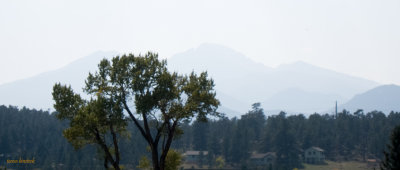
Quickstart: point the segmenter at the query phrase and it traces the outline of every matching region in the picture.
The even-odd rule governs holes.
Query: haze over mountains
[[[385,113],[389,113],[391,111],[400,111],[400,86],[395,85],[391,84],[393,85],[383,85],[370,90],[364,93],[356,95],[350,100],[346,103],[340,106],[339,108],[345,109],[350,111],[353,112],[357,110],[358,109],[362,108],[364,112],[368,112],[376,110],[381,111]]]
[[[74,91],[81,93],[84,86],[84,82],[88,75],[89,71],[94,71],[102,58],[107,57],[111,57],[118,54],[117,52],[97,52],[92,54],[81,59],[75,61],[71,63],[60,69],[43,73],[33,77],[12,82],[0,85],[0,105],[12,105],[21,107],[25,106],[29,108],[44,109],[42,110],[52,109],[54,104],[51,93],[52,92],[52,88],[55,83],[60,82],[63,84],[70,84]]]
[[[306,113],[325,111],[334,106],[336,100],[343,103],[355,95],[366,91],[374,87],[378,86],[378,83],[368,80],[348,75],[317,67],[300,61],[294,63],[282,65],[276,68],[271,68],[255,62],[251,60],[242,54],[226,47],[213,44],[203,44],[197,48],[175,55],[168,60],[168,64],[170,69],[185,73],[189,73],[193,70],[196,72],[207,70],[210,75],[214,78],[219,97],[222,101],[222,105],[236,111],[243,113],[247,111],[252,102],[261,102],[265,110],[271,110],[275,111],[284,110],[289,112]],[[234,99],[235,103],[228,101]]]
[[[216,85],[218,99],[220,99],[222,104],[220,111],[225,113],[230,117],[242,115],[249,110],[252,103],[261,102],[268,115],[282,110],[292,113],[303,113],[307,114],[329,110],[333,108],[336,100],[341,104],[354,97],[349,103],[342,105],[346,108],[361,108],[370,109],[365,104],[371,102],[377,103],[369,106],[373,109],[400,110],[398,94],[400,88],[394,85],[381,87],[385,93],[380,93],[375,91],[363,93],[378,86],[376,82],[344,74],[321,68],[302,62],[298,62],[282,65],[276,68],[271,68],[253,61],[242,54],[226,47],[214,44],[203,44],[198,47],[173,56],[167,60],[169,69],[184,73],[207,71],[214,80]],[[34,77],[6,84],[0,85],[0,104],[22,106],[39,109],[45,109],[52,108],[53,103],[51,95],[52,87],[57,81],[65,84],[70,84],[76,91],[81,92],[84,85],[84,81],[90,71],[95,70],[97,65],[102,58],[110,58],[118,54],[117,52],[98,52],[74,62],[60,69],[44,73]],[[382,95],[394,94],[387,97]]]

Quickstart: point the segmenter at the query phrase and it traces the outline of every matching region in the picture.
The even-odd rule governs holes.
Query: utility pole
[[[336,100],[335,107],[335,116],[337,119],[337,102]]]

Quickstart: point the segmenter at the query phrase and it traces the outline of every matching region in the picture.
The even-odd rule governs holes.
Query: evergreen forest
[[[210,167],[216,166],[216,159],[223,158],[226,166],[246,169],[251,153],[260,153],[273,152],[280,155],[276,161],[277,166],[301,167],[302,153],[306,149],[312,146],[317,146],[325,150],[327,160],[338,161],[364,161],[368,159],[384,159],[384,151],[389,141],[391,132],[400,122],[400,112],[392,112],[387,114],[377,111],[365,113],[361,110],[351,113],[345,110],[335,114],[314,114],[307,116],[301,114],[289,115],[283,112],[277,115],[270,115],[264,112],[259,103],[252,105],[251,109],[240,117],[229,118],[224,116],[218,118],[210,119],[206,122],[189,121],[179,124],[182,134],[175,136],[172,148],[180,153],[190,150],[205,151],[209,153],[202,159],[201,164]],[[61,121],[56,118],[57,113],[39,110],[9,106],[0,106],[0,167],[6,168],[29,169],[35,168],[48,169],[103,169],[102,163],[103,153],[96,145],[89,145],[77,151],[63,136],[62,131],[68,127],[68,121]],[[142,156],[150,156],[147,144],[129,120],[128,127],[129,137],[120,139],[121,165],[128,169],[136,169]],[[21,159],[34,159],[36,164],[7,164],[5,160],[16,159]]]

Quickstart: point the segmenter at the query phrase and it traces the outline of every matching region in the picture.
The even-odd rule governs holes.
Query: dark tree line
[[[383,160],[385,147],[388,142],[391,131],[395,126],[400,125],[400,112],[392,112],[387,115],[381,112],[376,111],[365,113],[361,110],[351,113],[345,110],[337,114],[337,116],[328,114],[313,114],[308,117],[301,114],[297,115],[287,115],[283,112],[277,115],[265,116],[263,111],[258,104],[254,104],[252,110],[238,118],[229,119],[225,117],[217,120],[210,120],[206,123],[194,122],[192,126],[186,125],[185,133],[180,139],[175,142],[175,148],[180,148],[184,150],[206,150],[215,156],[220,155],[224,157],[228,163],[237,166],[246,167],[251,153],[256,152],[260,153],[273,152],[277,154],[277,169],[290,169],[296,167],[301,167],[301,157],[304,150],[312,146],[316,146],[324,149],[328,160],[337,161],[347,161],[351,160],[362,161],[369,159],[374,159]],[[209,164],[214,164],[212,160]]]
[[[104,152],[103,154],[100,148],[96,148],[94,144],[79,150],[75,150],[73,146],[63,137],[63,130],[68,128],[69,124],[67,121],[61,121],[56,118],[56,113],[50,113],[46,111],[23,108],[0,106],[0,168],[17,169],[31,169],[35,168],[48,169],[103,169]],[[120,140],[121,148],[124,152],[120,154],[122,158],[121,163],[129,167],[134,168],[138,163],[140,156],[147,154],[145,148],[147,146],[131,124],[127,128],[131,130],[130,139]],[[30,160],[35,159],[35,164],[7,164],[7,160],[17,160],[21,158]]]
[[[396,126],[393,130],[390,139],[390,144],[387,145],[387,149],[384,153],[385,157],[383,161],[381,163],[381,169],[384,170],[396,170],[400,169],[400,125],[398,126]]]
[[[224,117],[214,120],[210,120],[206,123],[185,121],[180,126],[184,133],[176,137],[171,147],[181,152],[188,150],[206,150],[211,154],[204,156],[203,165],[215,165],[215,159],[219,156],[223,157],[227,165],[234,165],[238,167],[246,167],[248,159],[252,152],[275,152],[277,156],[277,165],[282,169],[301,166],[301,152],[311,146],[317,146],[325,150],[327,159],[336,161],[376,159],[384,160],[384,151],[389,143],[390,135],[395,126],[400,125],[400,112],[392,112],[387,115],[378,111],[363,113],[361,110],[353,113],[344,110],[336,116],[327,114],[313,114],[308,117],[301,115],[287,115],[283,112],[277,115],[266,116],[259,105],[255,104],[249,112],[239,118],[230,118]],[[20,109],[13,107],[0,106],[0,167],[5,166],[22,169],[40,167],[44,169],[52,169],[56,167],[60,169],[102,169],[104,156],[95,145],[90,145],[80,150],[75,151],[71,144],[62,136],[62,131],[67,128],[69,123],[65,121],[60,122],[56,117],[56,113],[52,113],[24,108]],[[136,168],[142,155],[150,156],[146,150],[147,144],[129,120],[127,128],[130,133],[130,137],[120,141],[121,159],[121,165],[128,168]],[[35,165],[14,165],[6,164],[6,159],[19,159],[19,157],[28,159],[35,158]]]

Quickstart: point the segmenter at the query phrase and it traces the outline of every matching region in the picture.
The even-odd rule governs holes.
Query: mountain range
[[[252,103],[257,102],[261,103],[267,114],[274,114],[281,110],[291,113],[301,113],[308,114],[316,112],[321,112],[332,109],[337,100],[341,108],[357,108],[390,110],[400,110],[400,104],[396,103],[399,90],[397,85],[381,86],[376,82],[318,67],[301,61],[282,65],[275,68],[268,67],[260,63],[255,62],[239,52],[224,46],[213,44],[202,44],[200,46],[172,56],[167,60],[169,69],[181,73],[185,73],[207,71],[214,80],[216,85],[217,97],[221,102],[220,112],[225,112],[229,117],[238,116],[247,112],[250,108]],[[0,85],[0,104],[41,109],[52,109],[53,102],[51,96],[52,86],[57,82],[64,84],[70,84],[75,91],[82,93],[85,79],[90,71],[93,72],[102,58],[110,58],[119,54],[116,52],[97,52],[71,63],[60,69],[48,72],[29,78],[5,84]],[[376,104],[371,106],[370,101]]]
[[[390,85],[385,85],[379,86],[368,91],[367,92],[355,95],[353,98],[344,104],[339,106],[339,109],[345,109],[353,112],[359,109],[363,109],[364,112],[368,112],[376,110],[381,111],[385,113],[389,113],[392,111],[400,111],[400,86],[392,84]]]
[[[301,61],[281,65],[275,68],[268,67],[260,63],[255,62],[248,58],[244,55],[227,47],[214,44],[203,44],[198,47],[184,52],[171,57],[168,61],[169,69],[183,73],[198,72],[207,70],[210,75],[215,79],[216,84],[217,94],[224,106],[241,113],[245,113],[253,102],[260,102],[267,111],[275,112],[281,110],[289,112],[310,114],[309,113],[325,111],[329,108],[334,107],[336,100],[340,103],[344,103],[355,95],[366,91],[380,85],[376,82],[357,77],[351,76],[315,66]]]
[[[101,52],[99,51],[80,59],[73,62],[61,68],[56,70],[50,71],[28,78],[0,85],[0,105],[10,105],[22,107],[24,106],[31,108],[46,110],[54,110],[53,107],[54,102],[53,102],[51,93],[54,84],[59,82],[63,84],[69,84],[76,92],[83,93],[84,82],[90,71],[95,71],[99,62],[103,58],[111,57],[118,54],[117,52]]]

